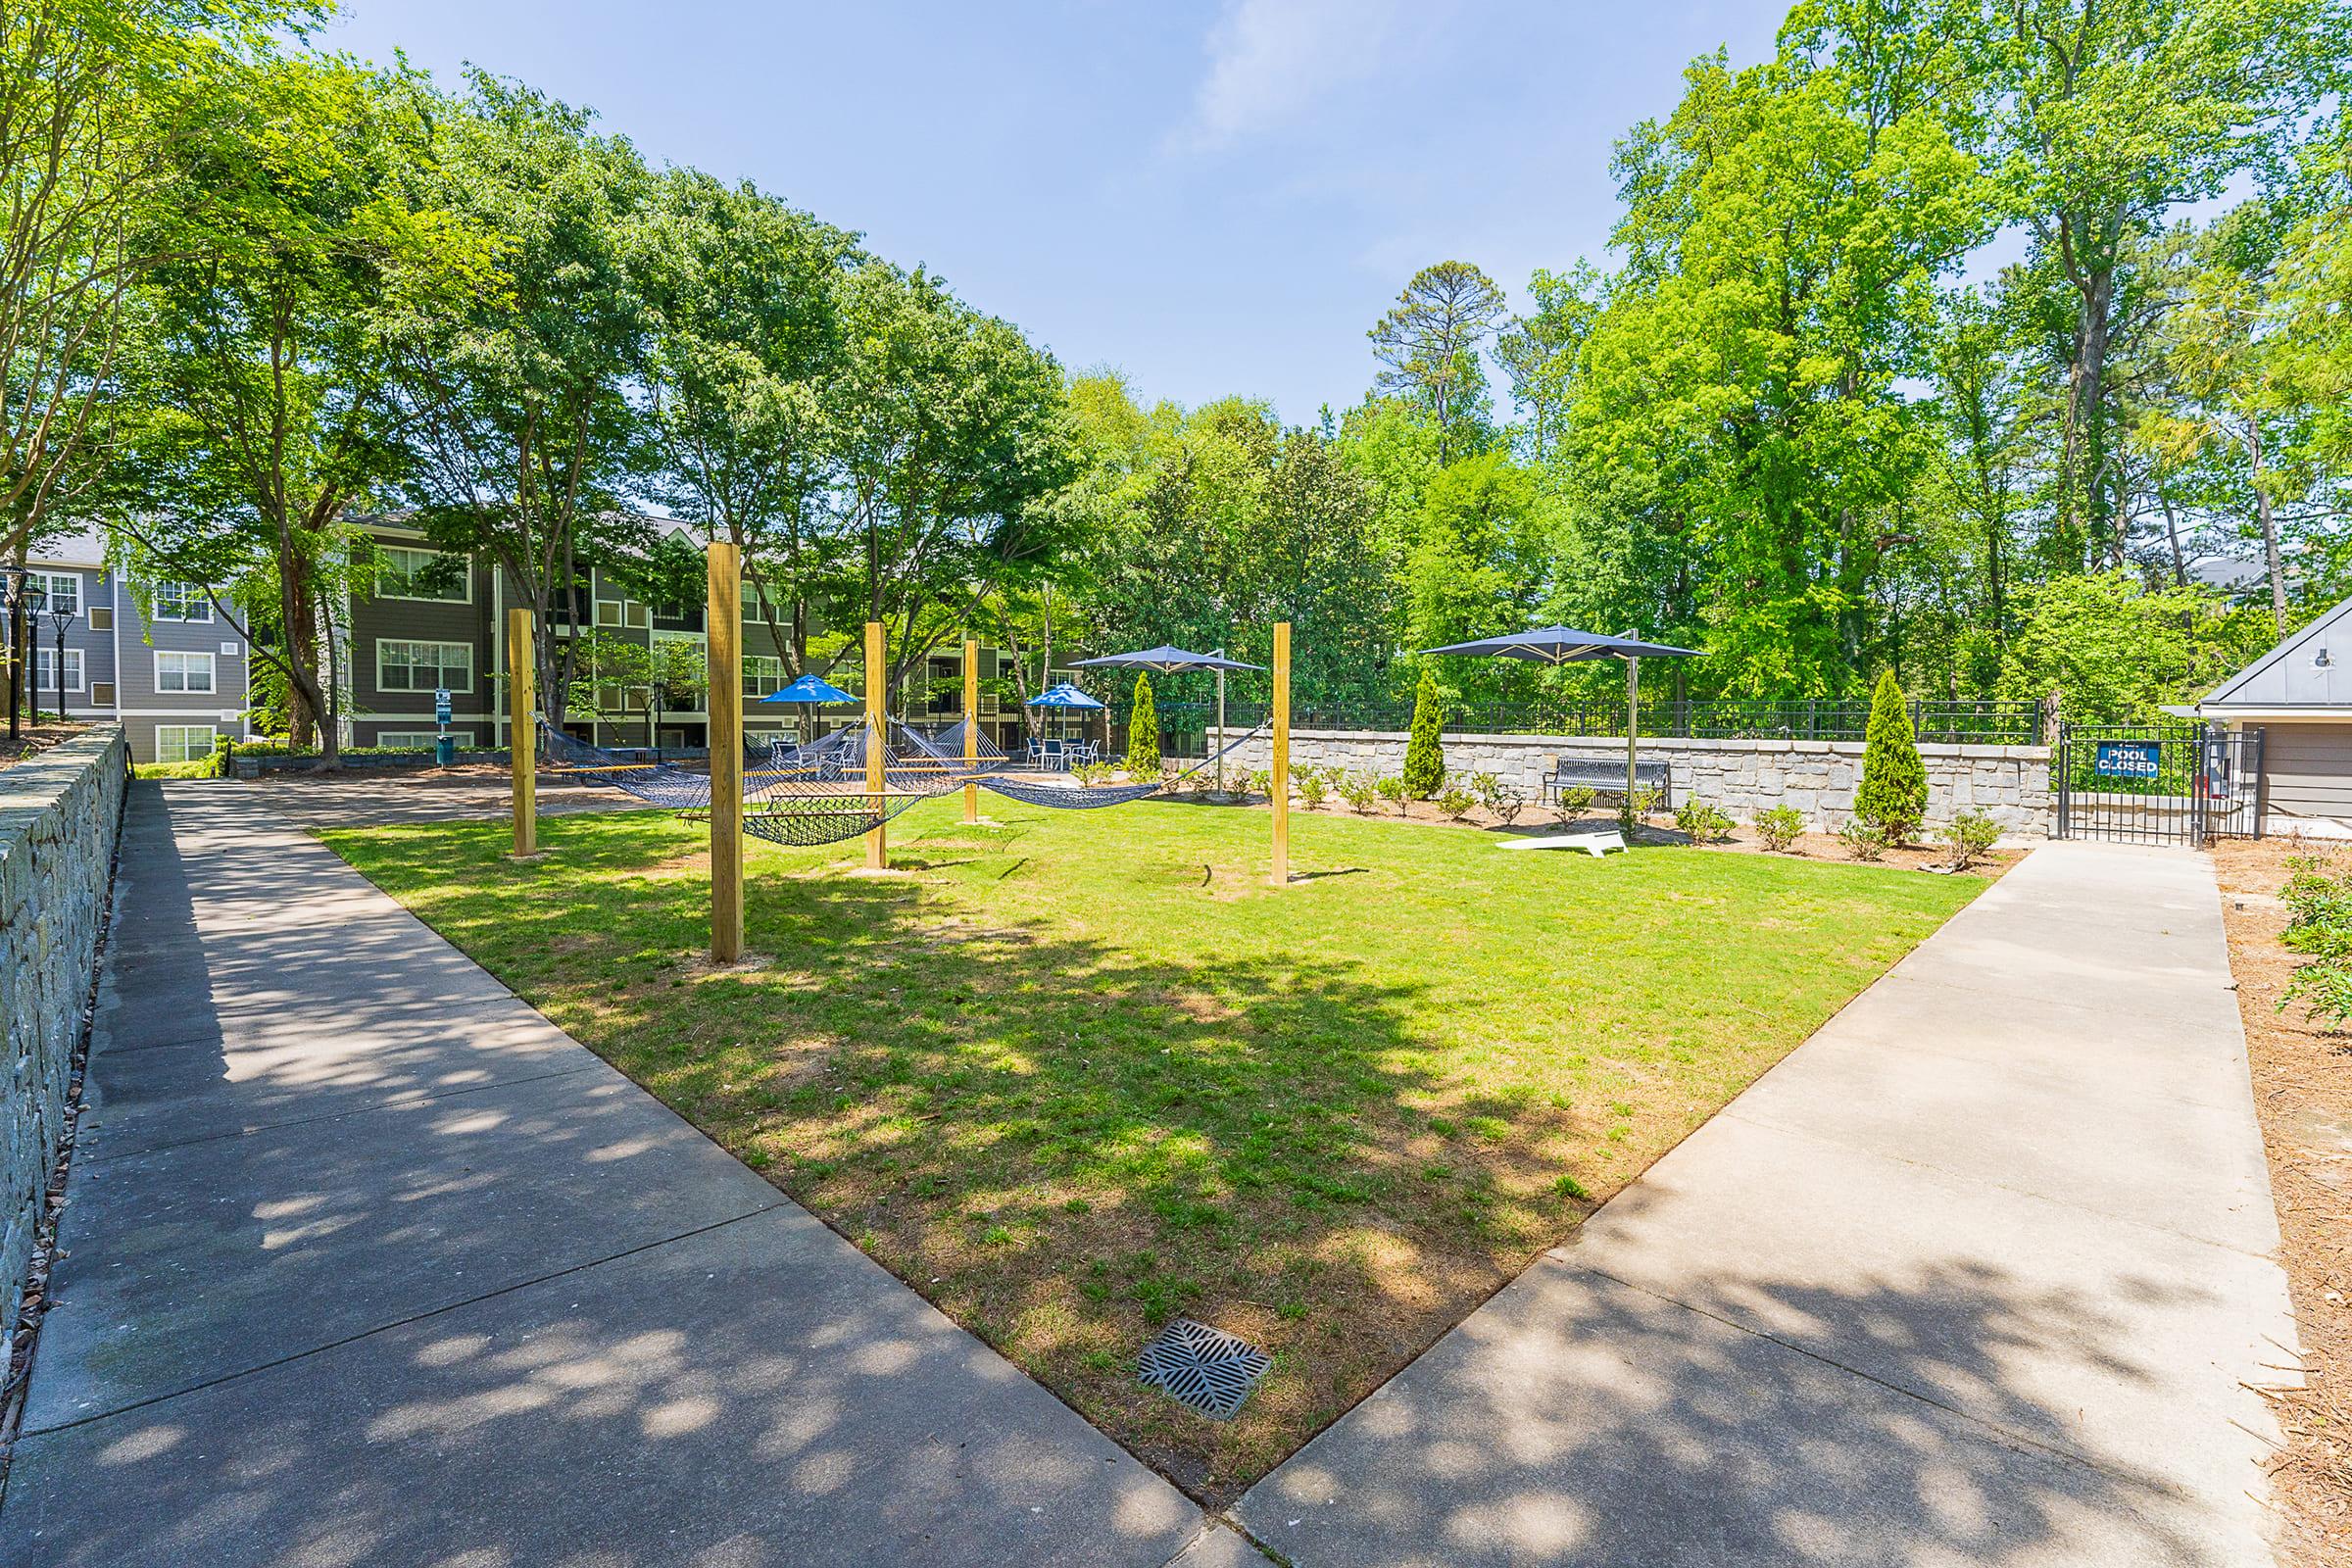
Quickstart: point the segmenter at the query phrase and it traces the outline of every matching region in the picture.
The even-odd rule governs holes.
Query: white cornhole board
[[[1627,848],[1620,831],[1611,830],[1604,832],[1580,833],[1541,837],[1510,838],[1497,840],[1497,847],[1506,850],[1581,850],[1596,858],[1611,850],[1623,851]]]

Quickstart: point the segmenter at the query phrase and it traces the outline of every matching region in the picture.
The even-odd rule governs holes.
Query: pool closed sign
[[[2156,742],[2135,742],[2107,741],[2095,743],[2094,772],[2097,776],[2139,779],[2155,779],[2160,773],[2161,745]]]

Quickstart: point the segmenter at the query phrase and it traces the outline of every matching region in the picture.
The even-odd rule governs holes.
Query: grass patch
[[[541,823],[542,862],[510,862],[502,825],[458,823],[329,832],[330,846],[519,993],[1164,1472],[1208,1501],[1224,1501],[1367,1393],[1709,1115],[1981,889],[1976,880],[1668,848],[1591,858],[1498,854],[1486,836],[1319,815],[1294,818],[1294,865],[1313,874],[1283,891],[1264,886],[1264,815],[1159,802],[1090,813],[992,805],[1004,826],[968,831],[951,801],[922,806],[893,826],[894,878],[838,875],[861,851],[750,845],[747,940],[758,963],[715,973],[707,965],[707,829],[661,814],[572,815]],[[1134,1354],[1158,1324],[1178,1312],[1212,1322],[1273,1351],[1278,1366],[1235,1422],[1202,1421],[1134,1382]]]

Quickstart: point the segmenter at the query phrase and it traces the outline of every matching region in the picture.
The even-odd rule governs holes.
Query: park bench
[[[1556,756],[1553,771],[1544,780],[1543,797],[1545,805],[1557,804],[1564,789],[1583,787],[1611,796],[1623,795],[1627,768],[1622,754],[1585,754]],[[1662,760],[1637,760],[1635,775],[1638,784],[1657,789],[1659,808],[1672,808],[1670,762]]]

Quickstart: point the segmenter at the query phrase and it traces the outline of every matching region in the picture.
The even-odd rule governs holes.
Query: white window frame
[[[84,602],[81,592],[81,579],[76,572],[53,572],[37,570],[31,574],[39,578],[42,595],[41,607],[43,612],[55,609],[54,599],[61,584],[73,597],[74,609],[70,612],[77,616],[81,613]]]
[[[474,689],[474,646],[471,642],[414,638],[377,638],[375,642],[375,685],[377,691],[388,693],[433,693],[445,683],[438,680],[433,684],[417,687],[388,685],[385,680],[385,651],[388,647],[428,648],[445,651],[454,649],[463,651],[466,673],[465,684],[446,684],[451,693],[471,693]],[[437,656],[432,662],[437,674],[446,674],[448,661]],[[400,662],[414,668],[419,662],[413,658]]]
[[[219,689],[216,656],[212,653],[171,650],[155,650],[153,654],[155,668],[154,690],[160,695],[214,695]],[[164,685],[165,661],[201,661],[205,682],[203,686],[185,685],[185,665],[182,676],[183,684],[175,687]]]
[[[386,588],[380,578],[374,598],[420,603],[470,605],[473,601],[471,568],[469,563],[458,574],[455,585],[462,591],[455,595],[407,592]],[[451,553],[416,545],[387,543],[377,545],[388,564],[395,554],[426,558],[420,566],[414,568],[400,567],[395,581],[403,587],[413,584],[416,577],[450,557]]]
[[[439,732],[432,730],[389,730],[379,732],[370,744],[374,747],[423,751],[433,750]],[[458,738],[461,745],[470,744],[464,730],[453,724],[452,733]]]
[[[780,657],[769,655],[742,655],[741,659],[743,685],[743,695],[747,698],[763,697],[784,685],[783,662]]]
[[[179,623],[211,624],[216,618],[213,606],[200,586],[182,581],[168,580],[155,582],[150,589],[150,600],[154,608],[154,620]],[[164,596],[167,590],[172,590],[180,607],[178,614],[166,610]]]
[[[200,760],[211,756],[218,746],[219,730],[214,724],[159,724],[155,728],[157,760],[168,762]],[[167,753],[165,738],[168,734],[179,736],[179,756]],[[201,749],[190,752],[186,746],[185,737],[199,734],[205,737]]]
[[[58,650],[53,643],[43,647],[35,642],[34,684],[36,693],[55,694],[58,689],[54,667]],[[85,691],[84,676],[85,658],[83,649],[70,647],[65,649],[67,675],[66,689],[70,694]]]

